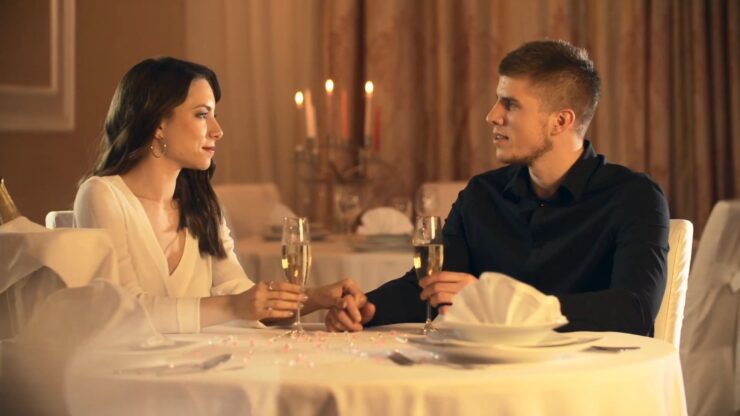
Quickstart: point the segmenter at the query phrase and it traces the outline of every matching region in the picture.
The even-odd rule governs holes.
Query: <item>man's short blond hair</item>
[[[564,108],[570,108],[576,113],[576,128],[582,136],[585,133],[594,115],[600,97],[600,78],[586,50],[562,40],[529,41],[506,55],[499,65],[499,74],[507,77],[528,79],[534,88],[541,90],[540,98],[549,111],[555,111]]]

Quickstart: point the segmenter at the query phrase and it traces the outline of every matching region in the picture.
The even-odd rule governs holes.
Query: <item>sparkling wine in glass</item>
[[[437,272],[441,271],[444,259],[444,249],[442,237],[441,219],[437,216],[418,216],[412,241],[414,248],[414,266],[418,278],[421,279]],[[431,305],[428,299],[426,307],[426,318],[423,333],[427,334],[436,330],[432,323],[431,314]]]
[[[311,263],[311,250],[308,220],[304,218],[285,217],[283,221],[282,242],[282,259],[281,264],[287,280],[289,282],[300,286],[301,292],[305,292],[305,285],[310,273]],[[295,337],[305,334],[304,330],[301,323],[300,307],[296,312],[294,320],[292,324],[290,333],[291,337]]]

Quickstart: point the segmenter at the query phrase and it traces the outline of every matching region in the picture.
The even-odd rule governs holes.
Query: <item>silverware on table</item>
[[[404,354],[400,351],[395,351],[388,355],[389,359],[396,364],[403,366],[423,365],[423,364],[443,366],[445,367],[457,369],[473,369],[480,367],[471,363],[461,363],[438,359],[439,358],[436,354],[434,360],[416,360]]]
[[[229,353],[223,353],[200,362],[196,362],[176,364],[171,364],[143,367],[120,369],[115,371],[116,374],[152,374],[160,376],[162,375],[183,374],[206,371],[217,366],[222,363],[228,361],[233,356]]]
[[[399,365],[406,366],[410,366],[418,363],[414,360],[399,352],[400,351],[395,351],[388,355],[388,358],[393,362]]]
[[[586,350],[589,351],[612,352],[617,353],[627,351],[634,350],[638,350],[641,348],[638,346],[605,346],[593,345]]]

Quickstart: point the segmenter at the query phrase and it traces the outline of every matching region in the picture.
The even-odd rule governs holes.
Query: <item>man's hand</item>
[[[345,294],[335,305],[331,307],[325,319],[325,324],[327,329],[334,332],[351,331],[351,332],[363,330],[363,325],[372,319],[375,313],[375,305],[369,302],[364,294],[360,292],[359,294]]]
[[[441,314],[446,313],[452,303],[452,297],[465,287],[478,281],[474,276],[465,273],[442,271],[423,278],[419,280],[419,285],[423,288],[421,295],[421,300],[429,300],[433,307],[438,307]]]

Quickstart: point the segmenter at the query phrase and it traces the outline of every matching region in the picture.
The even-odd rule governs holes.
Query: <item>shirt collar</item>
[[[589,179],[594,171],[602,162],[588,140],[584,140],[584,148],[582,154],[567,173],[554,198],[560,198],[565,193],[569,194],[573,200],[577,200],[581,198],[587,187]],[[504,188],[504,192],[515,197],[519,200],[530,197],[536,198],[532,189],[528,170],[526,165],[516,165],[516,166],[509,181]]]

